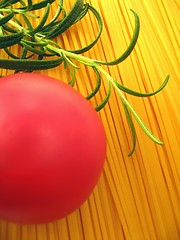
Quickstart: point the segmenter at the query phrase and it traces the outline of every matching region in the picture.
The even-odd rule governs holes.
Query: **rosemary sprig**
[[[169,74],[166,78],[162,85],[155,92],[149,93],[141,93],[130,89],[122,85],[105,71],[102,65],[115,65],[120,63],[123,61],[130,55],[134,48],[138,39],[140,27],[139,17],[135,11],[131,10],[135,19],[135,26],[132,38],[129,45],[123,54],[118,58],[112,61],[108,62],[88,58],[82,55],[81,54],[92,48],[96,43],[100,37],[103,29],[103,21],[98,11],[92,6],[82,0],[76,0],[74,6],[67,14],[63,6],[63,0],[58,0],[58,7],[56,13],[48,23],[51,5],[55,0],[42,0],[36,4],[31,0],[24,1],[10,0],[2,0],[0,3],[0,48],[5,50],[9,57],[10,58],[4,59],[0,58],[0,68],[16,70],[14,72],[23,71],[31,71],[52,68],[64,63],[64,67],[69,69],[71,76],[69,83],[74,87],[76,71],[80,68],[73,62],[76,61],[89,67],[92,67],[97,77],[97,83],[94,89],[86,98],[90,99],[96,95],[100,89],[102,79],[102,75],[108,82],[107,95],[99,105],[94,108],[98,111],[102,109],[107,103],[110,97],[112,88],[114,88],[120,97],[122,102],[133,137],[133,146],[129,156],[134,152],[136,144],[136,133],[132,117],[132,115],[149,138],[158,144],[163,144],[160,140],[155,137],[146,126],[142,120],[137,114],[134,109],[124,96],[123,92],[140,97],[147,97],[155,95],[165,87],[169,79]],[[79,49],[71,50],[62,49],[53,39],[62,34],[74,24],[83,19],[88,12],[92,13],[96,19],[98,24],[99,30],[94,40],[86,46]],[[19,56],[14,55],[10,47],[16,44],[22,49]],[[33,10],[41,9],[44,8],[44,14],[41,18],[33,14]],[[39,23],[37,26],[33,27],[33,18],[39,18]],[[23,25],[18,19],[18,15],[21,15],[24,21]]]

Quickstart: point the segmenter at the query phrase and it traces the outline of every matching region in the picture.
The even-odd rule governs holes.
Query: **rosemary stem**
[[[147,127],[136,112],[133,107],[128,101],[125,97],[121,90],[117,87],[115,80],[108,74],[108,72],[103,69],[100,64],[94,61],[94,60],[81,55],[78,55],[74,53],[67,51],[63,49],[58,49],[55,47],[51,45],[46,46],[51,50],[61,55],[63,54],[64,55],[67,57],[74,59],[80,62],[83,62],[84,64],[95,68],[105,76],[105,77],[112,85],[116,90],[120,97],[122,101],[127,107],[133,115],[136,120],[139,124],[142,129],[147,135],[148,137],[158,144],[162,145],[164,143],[161,141],[152,134],[152,133]]]
[[[65,55],[65,56],[78,61],[79,62],[80,62],[92,67],[96,67],[97,64],[96,64],[94,60],[89,58],[82,55],[77,54],[69,51],[66,51],[66,50],[55,47],[50,44],[49,43],[46,47],[54,52],[55,52],[61,56]]]

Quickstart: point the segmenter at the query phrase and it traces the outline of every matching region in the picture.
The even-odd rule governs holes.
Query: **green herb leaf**
[[[33,46],[32,46],[28,44],[24,41],[21,41],[21,45],[29,51],[38,55],[44,55],[45,51],[45,49],[38,49]]]
[[[33,6],[32,0],[26,0],[28,1],[28,5],[27,9],[28,11],[32,9],[32,4]]]
[[[133,146],[131,152],[127,155],[130,156],[134,153],[136,145],[136,133],[133,121],[130,113],[125,103],[123,102],[125,101],[122,101],[126,115],[130,128],[132,134],[133,142]]]
[[[36,10],[46,7],[48,3],[51,4],[56,0],[44,0],[38,3],[33,4],[31,8],[31,10]]]
[[[66,31],[76,20],[83,10],[83,0],[76,0],[76,2],[66,17],[55,27],[46,35],[46,38],[54,38]]]
[[[135,26],[133,35],[130,43],[126,50],[120,57],[113,61],[108,62],[98,61],[96,60],[95,62],[100,64],[107,65],[115,65],[121,63],[123,61],[130,55],[134,48],[137,42],[139,34],[140,28],[140,22],[139,17],[136,12],[135,13],[132,9],[131,11],[133,12],[135,19]]]
[[[115,82],[117,87],[121,90],[131,95],[133,95],[139,97],[149,97],[154,95],[160,92],[167,84],[169,80],[170,76],[168,75],[165,79],[165,80],[161,86],[155,91],[150,93],[145,93],[137,92],[124,86],[120,84],[116,81]]]
[[[0,8],[4,8],[12,5],[13,4],[17,3],[18,2],[20,1],[18,0],[2,0],[0,4]]]
[[[101,84],[101,77],[99,71],[95,68],[93,66],[93,70],[95,71],[97,78],[97,83],[94,89],[94,90],[85,98],[89,100],[96,95],[100,88]]]
[[[13,45],[20,42],[20,41],[23,37],[24,36],[23,32],[19,32],[17,33],[16,33],[8,35],[4,35],[0,36],[0,49],[2,49]]]
[[[4,25],[6,23],[11,19],[13,18],[14,14],[15,13],[11,12],[5,16],[1,18],[0,19],[0,26]]]
[[[28,31],[32,32],[33,31],[33,27],[27,16],[24,14],[22,14],[22,16],[28,28]]]
[[[75,83],[76,69],[77,68],[71,68],[73,69],[69,68],[71,77],[71,80],[67,83],[70,85],[73,87],[74,87]]]
[[[20,71],[27,71],[40,70],[53,68],[61,64],[63,60],[60,56],[59,58],[50,60],[35,60],[17,59],[12,59],[14,60],[6,59],[0,59],[0,68],[7,69],[15,70]]]
[[[4,48],[5,52],[12,58],[15,59],[19,59],[19,57],[18,57],[11,52],[8,48]]]
[[[107,103],[109,100],[111,94],[111,90],[112,86],[110,82],[109,81],[109,86],[108,91],[106,96],[101,103],[100,105],[99,103],[98,107],[97,105],[95,109],[97,111],[99,111],[103,108],[104,108]]]
[[[31,35],[33,35],[38,32],[41,31],[41,30],[48,18],[50,10],[50,4],[47,4],[45,12],[42,19],[37,27],[35,28],[31,31],[30,32]]]
[[[47,45],[49,43],[47,42],[36,42],[23,39],[22,38],[21,43],[23,42],[31,46],[36,46],[43,47]]]
[[[89,5],[88,4],[88,9],[93,13],[96,18],[98,22],[98,24],[99,30],[97,35],[94,40],[95,41],[93,41],[88,45],[85,47],[75,50],[68,50],[70,51],[77,54],[81,54],[85,52],[90,50],[97,42],[101,35],[103,28],[103,22],[101,17],[98,11],[93,7]]]
[[[51,4],[56,0],[42,0],[42,1],[31,5],[29,6],[25,6],[18,9],[28,11],[32,11],[36,10],[41,9],[47,6],[48,3]],[[17,2],[19,2],[18,0]]]
[[[85,17],[85,16],[88,12],[89,8],[89,4],[87,3],[86,2],[83,6],[83,8],[81,12],[74,22],[73,24],[77,23],[79,21],[83,18]]]
[[[127,100],[128,99],[123,98],[122,100],[124,104],[125,104],[127,108],[132,114],[142,129],[148,137],[156,143],[161,145],[164,143],[161,141],[153,134],[152,133],[147,127],[140,117],[138,115],[133,108],[129,103]]]
[[[5,32],[12,33],[17,33],[17,29],[16,31],[14,28],[12,28],[9,26],[5,24],[2,26],[2,28]],[[14,18],[13,17],[13,19],[14,19]]]
[[[59,0],[58,7],[56,12],[54,16],[50,21],[49,23],[42,27],[40,31],[39,32],[43,33],[43,32],[47,34],[51,28],[52,27],[53,27],[55,22],[60,15],[62,11],[63,11],[63,16],[64,14],[63,19],[65,16],[65,10],[64,12],[63,9],[63,0]],[[59,24],[59,21],[58,22]]]

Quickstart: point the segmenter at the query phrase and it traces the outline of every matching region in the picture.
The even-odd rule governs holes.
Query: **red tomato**
[[[89,102],[75,90],[73,88],[62,82],[49,77],[33,73],[18,73],[0,79],[0,218],[19,223],[44,223],[58,219],[63,217],[75,210],[85,201],[95,186],[99,178],[103,168],[106,152],[106,141],[105,132],[101,120]]]

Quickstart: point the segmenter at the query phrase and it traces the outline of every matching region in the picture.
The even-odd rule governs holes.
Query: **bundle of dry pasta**
[[[85,56],[95,59],[110,61],[118,57],[126,48],[131,38],[134,26],[134,19],[130,9],[134,9],[138,13],[141,23],[141,29],[138,42],[130,57],[120,64],[112,67],[103,66],[117,81],[130,88],[142,92],[153,92],[161,85],[166,75],[170,73],[170,81],[163,91],[153,97],[144,99],[126,95],[127,98],[144,121],[156,136],[164,142],[164,146],[158,146],[147,138],[135,122],[137,133],[137,147],[134,154],[129,158],[128,154],[132,143],[131,134],[122,105],[117,93],[112,92],[109,102],[99,113],[105,127],[108,142],[107,157],[102,176],[98,184],[89,198],[78,210],[67,217],[56,222],[45,225],[18,225],[0,220],[0,240],[66,240],[70,239],[81,240],[119,240],[123,239],[148,240],[178,240],[180,236],[180,190],[179,185],[180,181],[180,117],[179,113],[180,105],[179,99],[180,89],[179,78],[180,74],[179,57],[179,8],[178,1],[162,0],[153,1],[148,0],[144,1],[118,0],[114,1],[108,0],[91,0],[90,3],[99,10],[104,22],[104,28],[100,39],[97,43]],[[79,22],[57,39],[57,43],[66,49],[75,49],[87,45],[97,34],[97,23],[93,15],[89,14],[83,20]],[[89,93],[96,82],[93,73],[88,67],[81,66],[76,75],[77,83],[76,88],[85,96]],[[68,81],[69,73],[65,71],[60,66],[52,70],[40,70],[50,76]],[[107,95],[107,83],[103,82],[100,91],[91,102],[94,106]],[[64,4],[67,9],[71,7],[74,1],[66,0]],[[52,6],[52,14],[56,11],[57,1]],[[2,70],[1,74],[6,75],[11,71]]]

